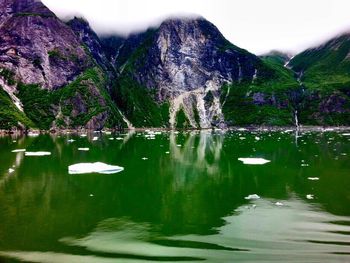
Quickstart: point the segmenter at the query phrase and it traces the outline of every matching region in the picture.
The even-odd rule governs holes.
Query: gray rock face
[[[28,0],[19,0],[11,1],[7,0],[0,3],[0,11],[6,10],[1,14],[0,41],[0,65],[14,72],[17,79],[27,84],[36,83],[48,89],[56,89],[66,84],[91,64],[89,57],[86,54],[79,40],[69,27],[62,22],[49,10],[40,1]]]
[[[68,22],[68,24],[77,35],[81,42],[85,44],[97,64],[101,66],[105,71],[113,73],[115,69],[107,57],[100,40],[96,33],[92,30],[88,22],[84,19],[75,17],[75,18]]]
[[[134,78],[141,84],[149,88],[154,88],[158,91],[156,96],[158,101],[170,100],[170,126],[175,126],[176,113],[182,108],[193,127],[197,126],[194,116],[196,110],[199,114],[200,120],[199,127],[208,128],[214,125],[219,126],[224,124],[224,118],[221,111],[220,96],[220,87],[227,82],[252,81],[256,76],[260,61],[257,57],[229,43],[214,25],[202,18],[196,19],[171,19],[162,23],[158,30],[154,32],[152,36],[148,36],[142,45],[145,50],[143,55],[133,62],[134,72]],[[210,91],[214,97],[209,105],[204,99]]]

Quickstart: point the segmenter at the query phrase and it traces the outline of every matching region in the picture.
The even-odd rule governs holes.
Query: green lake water
[[[286,132],[208,131],[178,133],[166,132],[151,137],[145,132],[117,134],[89,134],[85,137],[77,135],[4,136],[0,138],[0,262],[82,262],[176,262],[350,262],[350,135],[345,132]],[[124,167],[124,171],[113,174],[69,174],[68,166],[84,162],[99,162]],[[244,157],[263,158],[272,161],[263,165],[247,165],[237,159]],[[12,153],[17,149],[25,149],[31,152],[43,151],[50,152],[50,156],[25,156],[24,152]],[[258,195],[260,199],[245,199],[252,194]],[[90,151],[78,151],[82,146]]]

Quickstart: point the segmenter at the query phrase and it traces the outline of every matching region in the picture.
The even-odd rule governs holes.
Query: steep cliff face
[[[114,73],[114,67],[111,63],[110,59],[107,56],[102,43],[100,39],[90,26],[88,22],[84,19],[75,17],[75,18],[71,20],[67,23],[72,29],[78,37],[85,46],[84,47],[88,49],[92,57],[96,62],[104,71]]]
[[[16,0],[11,3],[6,5],[9,13],[8,17],[3,21],[0,30],[1,43],[0,50],[0,63],[10,70],[15,73],[15,77],[19,79],[26,84],[36,83],[48,89],[56,89],[64,85],[88,67],[92,65],[80,42],[70,28],[63,23],[49,10],[40,2],[33,0]]]
[[[117,63],[121,73],[116,89],[116,97],[124,98],[124,108],[131,119],[136,119],[133,115],[138,111],[143,112],[148,110],[142,105],[131,112],[128,98],[131,104],[136,99],[129,94],[125,95],[126,91],[125,85],[132,82],[140,90],[144,89],[153,100],[162,105],[168,104],[169,110],[168,120],[160,118],[163,125],[177,126],[179,118],[185,119],[180,122],[190,127],[208,128],[215,126],[224,127],[227,120],[223,113],[223,106],[235,94],[229,90],[222,99],[223,91],[222,87],[227,84],[245,88],[246,93],[249,93],[249,84],[263,80],[278,79],[281,74],[276,65],[272,67],[256,56],[235,46],[225,39],[214,25],[202,18],[195,19],[171,19],[162,23],[158,29],[150,30],[142,35],[136,49],[126,41],[122,49],[133,50],[126,61],[117,57]],[[288,76],[288,80],[296,84],[292,77]],[[224,109],[231,116],[230,109]],[[150,123],[146,117],[145,124]],[[233,119],[232,123],[240,124]],[[132,43],[136,42],[128,40]]]
[[[350,70],[350,34],[343,34],[328,41],[314,48],[308,49],[294,57],[287,65],[298,73],[300,80],[304,87],[303,94],[303,100],[301,104],[301,121],[306,124],[327,125],[350,125],[350,78],[349,74]]]
[[[0,84],[15,104],[20,114],[31,119],[32,126],[45,129],[58,126],[76,128],[81,127],[100,128],[108,124],[112,126],[122,124],[121,118],[105,90],[106,83],[103,68],[105,60],[101,59],[99,67],[96,68],[94,49],[90,51],[70,27],[61,21],[39,1],[33,0],[5,0],[0,3]],[[3,119],[8,118],[3,112]],[[92,103],[92,97],[96,100]],[[100,81],[96,82],[97,76]],[[62,108],[66,109],[62,113]],[[31,122],[26,122],[27,126]]]

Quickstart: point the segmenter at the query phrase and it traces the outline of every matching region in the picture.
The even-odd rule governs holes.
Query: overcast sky
[[[256,54],[261,54],[270,50],[275,49],[284,51],[297,52],[314,45],[343,31],[350,31],[350,0],[42,0],[49,8],[62,18],[74,15],[84,16],[98,34],[112,33],[127,34],[131,32],[143,30],[152,25],[156,25],[163,19],[169,16],[192,14],[201,15],[216,25],[226,38],[236,45],[248,50]]]

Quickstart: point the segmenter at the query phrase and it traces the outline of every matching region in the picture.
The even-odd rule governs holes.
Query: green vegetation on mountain
[[[19,123],[25,126],[26,127],[33,127],[34,125],[30,119],[14,105],[9,95],[0,87],[0,125],[1,129],[10,129],[13,127],[18,127]]]
[[[115,101],[119,108],[124,112],[126,116],[132,123],[136,127],[168,127],[169,111],[169,104],[165,102],[161,104],[157,103],[155,99],[155,92],[144,87],[137,83],[129,74],[123,73],[122,75],[115,84],[112,91],[112,97]]]
[[[84,127],[91,118],[105,112],[109,113],[105,127],[118,127],[123,125],[122,118],[110,98],[103,85],[105,81],[102,73],[96,68],[92,68],[87,70],[69,85],[53,91],[49,91],[41,88],[37,85],[25,85],[21,83],[18,86],[18,95],[23,104],[25,113],[35,124],[35,126],[41,129],[49,129],[55,120],[57,126],[75,128]],[[75,108],[80,106],[80,111]],[[101,99],[105,100],[102,103]]]
[[[293,72],[281,66],[280,63],[267,59],[262,62],[259,69],[255,80],[247,82],[227,84],[222,87],[221,98],[221,102],[223,105],[223,111],[225,118],[229,123],[229,125],[272,125],[281,126],[294,124],[294,113],[295,107],[293,99],[295,94],[299,92],[300,87],[293,76]],[[258,73],[261,69],[261,74]]]
[[[293,58],[290,63],[293,70],[299,73],[301,81],[304,87],[303,100],[301,106],[300,118],[302,123],[317,125],[350,125],[350,36],[346,34],[335,38],[318,47],[304,51]]]

